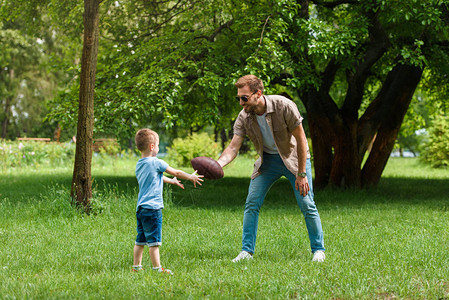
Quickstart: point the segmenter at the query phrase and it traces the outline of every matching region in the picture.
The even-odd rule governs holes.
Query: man
[[[314,261],[324,261],[325,257],[324,250],[323,233],[320,218],[313,199],[312,181],[310,157],[307,141],[302,125],[302,118],[294,102],[282,96],[273,95],[269,96],[263,94],[264,87],[262,81],[254,75],[247,75],[240,78],[235,84],[238,90],[238,96],[236,97],[243,108],[239,114],[234,125],[234,135],[229,146],[225,149],[217,162],[223,167],[235,159],[246,135],[251,139],[260,157],[255,164],[250,184],[245,206],[243,222],[242,250],[232,262],[236,262],[246,259],[252,259],[255,249],[259,212],[265,197],[272,184],[283,175],[291,182],[297,202],[304,216],[309,236]]]

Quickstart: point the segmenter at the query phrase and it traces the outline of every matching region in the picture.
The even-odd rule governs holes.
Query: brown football
[[[191,164],[194,170],[197,170],[199,175],[204,175],[204,178],[213,180],[222,178],[224,175],[223,169],[222,168],[217,161],[209,157],[201,156],[202,157],[197,157],[191,160]]]

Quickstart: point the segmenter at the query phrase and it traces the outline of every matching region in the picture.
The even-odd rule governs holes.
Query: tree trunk
[[[339,109],[331,99],[325,87],[317,91],[313,90],[306,93],[304,103],[307,109],[310,132],[312,140],[315,174],[314,186],[318,189],[329,186],[348,187],[362,187],[377,184],[385,167],[392,150],[403,119],[408,108],[416,88],[420,81],[423,70],[417,67],[404,65],[397,65],[388,75],[379,94],[359,120],[354,116],[344,114],[344,108]],[[361,165],[363,158],[374,138],[374,142],[367,161],[361,170]]]
[[[8,126],[11,113],[11,110],[12,96],[8,96],[6,99],[5,108],[4,107],[5,118],[2,123],[2,135],[1,133],[2,139],[6,139],[8,130]],[[14,78],[15,77],[14,74],[15,74],[14,69],[11,68],[9,71],[9,80],[11,84],[11,89],[12,89]]]
[[[329,60],[325,69],[315,65],[314,60],[309,54],[306,41],[302,53],[292,48],[289,42],[281,44],[290,55],[293,65],[306,65],[315,71],[319,78],[316,82],[319,86],[311,85],[307,88],[302,87],[296,91],[307,110],[310,134],[312,140],[315,175],[314,186],[318,189],[329,186],[348,187],[362,187],[378,183],[394,145],[398,132],[415,90],[420,81],[423,70],[417,67],[398,64],[398,60],[392,62],[395,67],[390,71],[382,85],[380,93],[371,103],[363,116],[359,119],[359,111],[366,96],[366,87],[368,80],[373,74],[373,68],[391,47],[391,42],[380,21],[378,12],[371,5],[362,11],[369,23],[368,30],[369,35],[363,45],[363,51],[354,55],[355,59],[350,68],[336,58]],[[348,86],[343,104],[339,108],[330,95],[330,89],[339,70],[344,72]],[[301,6],[298,17],[305,20],[309,19],[309,0],[296,0]],[[290,33],[299,40],[307,41],[308,37],[301,36],[303,29],[292,23],[289,28]],[[333,8],[343,3],[342,1],[320,1],[320,5]],[[362,170],[362,165],[366,152],[372,147],[367,161]],[[293,78],[303,76],[300,70]],[[281,75],[277,80],[286,83]]]
[[[84,34],[83,49],[81,66],[78,121],[76,150],[71,192],[72,202],[77,206],[83,208],[86,213],[90,213],[92,193],[91,168],[93,139],[94,113],[94,94],[98,47],[99,31],[99,0],[84,0]]]
[[[1,134],[2,139],[6,139],[7,135],[8,126],[9,122],[10,108],[11,99],[8,97],[6,100],[4,111],[5,117],[2,123],[2,136]]]
[[[332,130],[328,129],[333,127],[329,120],[330,118],[325,112],[325,108],[319,104],[323,103],[319,100],[321,97],[320,93],[316,91],[311,91],[304,97],[305,99],[304,103],[307,109],[310,135],[312,142],[313,156],[315,175],[314,188],[319,189],[324,188],[329,184],[330,174],[332,168],[333,154],[333,149],[331,141],[335,138]]]
[[[57,126],[54,132],[54,139],[58,144],[60,141],[61,132],[62,130],[60,126],[58,122],[57,125]]]
[[[356,141],[357,135],[357,123],[348,119],[344,119],[338,108],[326,92],[310,91],[307,95],[307,110],[313,151],[315,174],[315,179],[314,186],[318,189],[328,186],[350,187],[360,187],[360,162],[358,158],[358,150]]]
[[[377,134],[371,151],[362,171],[362,186],[368,186],[373,185],[378,183],[392,150],[405,115],[407,111],[416,88],[420,81],[423,70],[414,66],[402,65],[398,65],[388,75],[387,80],[378,96],[373,104],[377,109],[374,111],[368,107],[365,117],[360,120],[365,123],[367,119],[371,121],[370,127],[378,127]],[[379,123],[377,119],[381,120]]]
[[[377,184],[387,163],[406,112],[409,106],[415,90],[420,81],[423,70],[417,67],[405,65],[397,65],[388,75],[379,94],[371,104],[358,122],[342,116],[342,112],[329,97],[328,93],[317,91],[312,91],[307,93],[305,104],[309,115],[309,126],[312,140],[315,171],[315,181],[314,185],[317,189],[329,186],[348,187],[364,187]],[[368,158],[362,170],[361,165],[363,158],[374,138],[374,142]]]

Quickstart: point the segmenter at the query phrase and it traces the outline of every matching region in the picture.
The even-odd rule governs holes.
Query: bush
[[[422,157],[426,162],[431,164],[432,167],[439,168],[449,167],[449,117],[445,116],[439,116],[435,117],[429,130],[429,134],[428,141],[424,146],[422,153]]]
[[[207,156],[216,159],[220,151],[219,146],[213,139],[213,138],[206,133],[193,133],[193,134],[184,138],[177,138],[173,141],[172,146],[167,148],[168,160],[178,167],[186,167],[190,166],[190,162],[194,157],[201,156]]]
[[[37,167],[41,165],[46,165],[57,166],[68,162],[72,163],[75,155],[75,145],[73,144],[48,143],[29,141],[25,141],[21,142],[17,141],[2,141],[0,144],[0,169],[5,170],[11,168],[32,166],[33,167]]]

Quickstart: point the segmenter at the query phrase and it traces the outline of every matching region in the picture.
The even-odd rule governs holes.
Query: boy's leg
[[[151,246],[153,247],[149,247],[149,253],[153,268],[157,268],[161,267],[159,250],[159,246]]]
[[[162,245],[162,212],[159,208],[159,210],[145,210],[145,217],[143,223],[144,230],[146,239],[148,243],[149,249],[149,253],[153,269],[154,270],[171,274],[174,274],[170,270],[166,270],[161,267],[160,258],[159,246]]]
[[[135,245],[134,248],[134,266],[140,266],[142,263],[142,259],[144,248],[144,246],[140,245]]]
[[[144,246],[147,244],[145,236],[142,222],[141,215],[140,216],[141,209],[140,209],[136,212],[137,226],[137,233],[133,254],[133,261],[134,259],[133,267],[133,271],[138,271],[142,269],[142,264],[141,266],[143,256]]]

